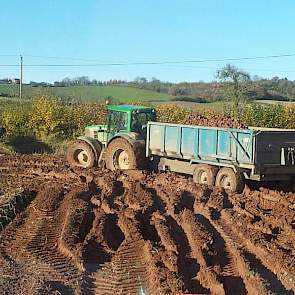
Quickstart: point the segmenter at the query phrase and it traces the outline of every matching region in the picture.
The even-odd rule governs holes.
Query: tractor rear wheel
[[[93,150],[90,145],[83,141],[79,140],[74,142],[69,146],[66,154],[66,158],[71,167],[75,167],[90,168],[94,166],[95,162],[95,155]]]
[[[106,150],[105,158],[106,166],[109,169],[113,171],[116,170],[123,170],[136,169],[137,165],[136,154],[131,144],[124,139],[120,138],[116,139],[114,139],[109,145]]]
[[[218,170],[217,168],[210,165],[204,164],[198,164],[195,169],[193,174],[193,178],[194,182],[201,185],[214,186],[215,182],[216,175]]]
[[[222,188],[227,192],[233,192],[242,193],[243,190],[245,186],[245,179],[243,175],[240,171],[235,172],[233,169],[227,167],[223,167],[217,173],[215,185]]]

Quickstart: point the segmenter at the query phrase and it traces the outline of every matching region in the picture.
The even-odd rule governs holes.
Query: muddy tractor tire
[[[218,187],[223,188],[226,192],[241,193],[242,193],[243,190],[245,186],[245,179],[243,175],[240,171],[235,172],[233,169],[226,167],[222,167],[218,172],[216,178],[215,185]]]
[[[215,185],[215,181],[218,169],[215,167],[210,165],[204,164],[198,164],[195,169],[193,175],[193,179],[196,184],[205,185],[210,186],[210,187]]]
[[[138,168],[137,161],[136,153],[133,147],[127,140],[120,138],[116,139],[114,139],[109,145],[106,150],[105,159],[107,169],[114,171],[115,170],[125,170],[136,169]]]
[[[90,168],[94,166],[95,164],[95,154],[93,150],[90,145],[83,141],[79,140],[74,142],[69,146],[66,154],[66,158],[71,167],[75,167]]]

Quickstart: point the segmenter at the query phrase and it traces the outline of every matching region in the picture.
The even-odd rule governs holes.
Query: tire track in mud
[[[171,174],[152,175],[137,171],[114,173],[106,171],[64,171],[65,167],[58,160],[46,166],[37,158],[12,161],[12,172],[22,179],[27,172],[30,181],[23,181],[24,185],[33,186],[38,193],[36,199],[0,233],[0,264],[3,268],[3,274],[10,275],[10,282],[0,277],[0,291],[5,290],[7,294],[22,294],[30,290],[30,294],[53,294],[57,292],[69,294],[176,294],[185,293],[216,294],[291,294],[295,291],[294,267],[291,260],[294,256],[292,245],[294,238],[293,218],[295,199],[291,193],[286,201],[282,193],[247,192],[242,195],[227,195],[220,191],[201,188],[192,183],[189,179]],[[282,212],[286,213],[283,220],[278,218]],[[4,178],[8,177],[7,171],[2,174]],[[273,264],[289,260],[281,265]]]
[[[294,284],[290,284],[293,280],[288,281],[283,277],[279,275],[279,272],[284,272],[281,267],[277,269],[274,267],[269,255],[258,245],[253,244],[250,240],[245,237],[243,232],[239,232],[230,219],[230,218],[224,210],[218,210],[207,204],[197,203],[195,206],[195,212],[197,215],[201,215],[203,220],[205,219],[207,224],[210,224],[222,238],[226,244],[225,249],[232,253],[239,271],[241,277],[243,278],[248,290],[252,290],[253,294],[266,294],[270,292],[272,294],[293,294]]]
[[[142,234],[146,225],[142,226],[139,220],[143,220],[142,210],[147,209],[150,202],[141,202],[139,198],[134,198],[134,192],[143,195],[149,195],[142,187],[132,184],[124,182],[122,187],[122,181],[114,181],[112,186],[104,186],[100,196],[100,200],[93,200],[95,204],[100,204],[102,209],[98,210],[94,223],[90,239],[95,239],[97,248],[104,249],[104,256],[107,251],[109,254],[108,261],[102,264],[93,274],[93,286],[95,287],[92,294],[147,294],[169,294],[162,285],[167,276],[173,278],[172,274],[162,266],[158,267],[153,250],[154,240],[145,240]],[[158,275],[161,271],[164,277],[159,281]],[[168,290],[171,287],[166,282]],[[148,233],[144,233],[147,238]]]
[[[246,191],[243,196],[230,195],[230,201],[234,204],[233,211],[229,211],[228,214],[232,220],[237,220],[237,226],[247,233],[253,243],[259,242],[263,248],[271,254],[276,260],[282,264],[282,268],[291,273],[295,266],[295,246],[294,248],[295,240],[295,204],[295,200],[290,193],[286,194],[281,192],[265,190],[265,189],[259,192],[255,191]]]
[[[180,243],[186,240],[186,245],[182,245],[181,249],[186,249],[193,262],[193,265],[196,267],[194,277],[199,283],[197,290],[190,288],[193,292],[200,292],[208,294],[230,294],[225,286],[229,279],[229,277],[221,277],[220,273],[221,273],[219,262],[215,265],[210,263],[209,259],[208,251],[213,239],[209,232],[206,228],[194,214],[193,211],[194,197],[191,193],[184,191],[177,193],[170,191],[166,192],[161,189],[159,193],[165,203],[169,213],[167,217],[171,224],[171,232],[174,238]],[[236,281],[232,280],[231,283],[235,283],[237,294],[245,294],[245,290],[243,282],[240,282],[240,278],[235,278],[239,281],[238,285]],[[227,263],[227,268],[232,270],[231,264]],[[231,278],[234,278],[230,272]],[[222,260],[224,260],[224,256],[222,256]],[[199,289],[201,285],[203,289]]]
[[[1,251],[3,256],[11,260],[26,264],[30,264],[31,271],[38,274],[39,279],[49,279],[58,282],[59,289],[72,290],[76,289],[81,279],[81,271],[61,250],[58,244],[58,240],[61,233],[62,224],[65,220],[62,210],[65,206],[60,205],[61,201],[66,197],[59,187],[50,186],[37,197],[36,201],[23,213],[27,213],[27,217],[22,222],[19,227],[8,227],[6,234],[8,237],[1,246]],[[31,290],[37,292],[37,290]]]
[[[5,155],[0,157],[0,166],[5,169],[8,167],[12,168],[14,167],[25,168],[40,167],[43,169],[47,167],[54,167],[59,168],[64,166],[64,162],[62,158],[50,155],[35,155],[29,154],[31,155],[16,155],[18,156]]]
[[[191,221],[189,226],[183,224],[182,228],[189,228],[185,231],[188,237],[190,236],[189,229],[193,227],[196,222],[204,227],[199,233],[193,236],[198,236],[196,245],[191,238],[192,249],[201,248],[202,234],[206,231],[212,235],[212,243],[204,253],[196,260],[200,263],[215,269],[217,265],[220,269],[217,272],[217,278],[223,285],[225,294],[244,294],[248,292],[255,294],[265,294],[269,292],[276,294],[293,294],[290,290],[294,290],[293,279],[287,281],[283,276],[277,275],[278,271],[283,272],[279,267],[275,270],[273,264],[268,263],[267,255],[259,255],[257,259],[257,251],[261,254],[260,246],[253,244],[248,248],[249,241],[242,241],[236,234],[237,228],[231,224],[231,230],[225,231],[222,227],[218,225],[222,220],[220,216],[224,209],[233,207],[225,195],[218,196],[210,191],[201,192],[195,193],[197,206],[195,206],[194,212],[196,217],[195,221]],[[175,192],[167,186],[166,188],[158,187],[157,190],[166,204],[170,215],[174,216],[181,211],[191,209],[191,200],[187,199],[187,194],[183,197],[183,192]],[[192,194],[196,192],[195,188],[190,187]],[[221,294],[220,289],[216,294]],[[216,254],[210,255],[210,251]],[[210,270],[214,273],[216,269]],[[205,256],[205,262],[202,260]]]
[[[102,265],[99,270],[94,275],[95,283],[94,281],[95,288],[95,294],[139,294],[140,290],[144,291],[146,287],[143,286],[148,275],[143,262],[142,254],[142,250],[144,246],[144,240],[140,240],[138,241],[126,242],[122,244],[111,260],[111,262],[108,262]]]
[[[218,266],[217,277],[223,285],[226,294],[234,293],[239,294],[247,294],[245,286],[245,278],[242,277],[239,271],[239,268],[235,260],[235,255],[230,251],[230,247],[223,238],[218,230],[212,225],[210,221],[200,214],[196,214],[196,219],[200,226],[202,231],[207,231],[211,236],[212,242],[209,243],[207,248],[204,254],[206,262],[208,267],[213,267]]]
[[[87,182],[86,177],[87,172],[78,168],[76,169],[70,169],[64,162],[62,158],[48,155],[44,156],[36,155],[32,155],[10,156],[7,155],[0,157],[0,192],[13,192],[18,188],[28,188],[32,191],[35,186],[37,188],[45,182],[57,181],[70,188],[72,183],[83,183]]]
[[[54,214],[49,214],[51,215],[46,214],[46,216],[42,216],[42,221],[37,231],[34,235],[32,239],[25,248],[26,252],[35,259],[41,261],[46,265],[42,271],[53,271],[55,274],[54,278],[59,280],[67,285],[71,285],[76,283],[80,279],[81,275],[78,267],[77,267],[58,249],[57,242],[59,235],[56,231],[56,229],[48,226],[48,222],[54,222]],[[56,223],[53,225],[56,226]]]
[[[242,255],[244,259],[249,265],[250,273],[255,276],[260,276],[263,282],[265,287],[268,291],[280,294],[293,294],[293,292],[289,290],[291,289],[295,290],[294,279],[294,273],[292,278],[292,275],[289,271],[285,270],[281,265],[274,265],[272,258],[273,255],[269,252],[267,252],[262,248],[254,244],[247,239],[245,239],[241,233],[237,235],[235,230],[233,230],[231,225],[226,221],[221,221],[224,230],[226,230],[233,240],[237,242],[241,243]]]

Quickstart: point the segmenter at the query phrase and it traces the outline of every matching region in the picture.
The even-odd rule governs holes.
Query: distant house
[[[16,78],[10,78],[12,79],[8,78],[4,78],[6,79],[0,79],[0,84],[20,84],[20,79]]]
[[[8,83],[13,84],[20,84],[20,79],[17,78],[13,78],[8,80],[11,81]]]

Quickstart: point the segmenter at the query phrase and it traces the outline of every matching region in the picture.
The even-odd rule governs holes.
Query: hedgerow
[[[295,129],[295,104],[285,104],[287,105],[279,104],[267,104],[251,103],[240,105],[238,112],[238,117],[241,122],[248,126],[259,127],[276,128]],[[232,112],[230,107],[223,111],[229,116]]]
[[[50,142],[72,139],[83,133],[85,126],[92,124],[105,124],[106,120],[106,108],[105,104],[99,103],[87,103],[65,104],[50,96],[42,96],[27,102],[4,102],[0,103],[0,123],[6,130],[7,137],[27,136],[31,136],[39,140]],[[290,104],[285,106],[281,104],[269,105],[250,103],[241,106],[239,112],[239,118],[241,122],[248,126],[254,126],[284,128],[295,128],[295,106]],[[165,104],[156,106],[157,116],[157,120],[161,122],[178,123],[183,124],[190,113],[195,111],[178,106]],[[219,111],[229,116],[231,113],[231,108]],[[213,111],[203,111],[203,115],[211,117]]]

